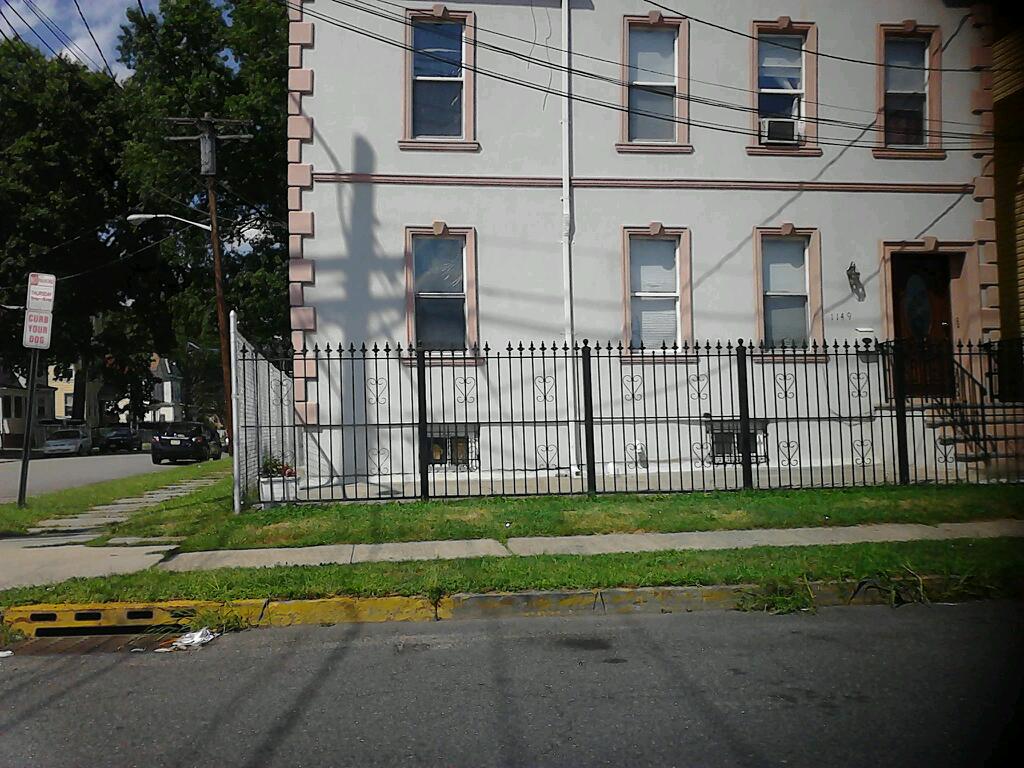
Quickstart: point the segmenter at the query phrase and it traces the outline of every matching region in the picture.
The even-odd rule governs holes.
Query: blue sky
[[[0,0],[0,10],[25,41],[50,54],[33,32],[12,12],[12,8],[56,51],[71,58],[81,58],[86,65],[93,69],[97,68],[83,53],[92,58],[96,65],[102,66],[102,61],[79,16],[73,0]],[[79,4],[86,17],[99,44],[118,77],[125,75],[128,71],[117,62],[117,40],[121,26],[125,21],[125,11],[130,6],[138,7],[138,0],[79,0]],[[72,40],[76,47],[65,44],[33,13],[33,6],[48,17]],[[158,0],[141,0],[147,11],[156,12],[159,6]],[[11,30],[1,18],[0,26],[9,36]]]

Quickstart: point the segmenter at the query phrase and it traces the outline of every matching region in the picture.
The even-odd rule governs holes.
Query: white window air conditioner
[[[795,146],[799,144],[800,138],[799,121],[792,118],[761,118],[760,123],[760,135],[762,144],[785,145]]]

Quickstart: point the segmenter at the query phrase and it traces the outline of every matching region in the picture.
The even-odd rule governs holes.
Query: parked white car
[[[55,432],[44,442],[43,453],[47,456],[70,455],[88,455],[92,449],[92,442],[90,434],[76,429],[63,429]]]

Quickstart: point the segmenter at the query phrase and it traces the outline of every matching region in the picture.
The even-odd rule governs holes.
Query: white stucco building
[[[665,2],[670,9],[634,0],[486,0],[445,4],[308,0],[291,11],[288,138],[292,324],[295,347],[384,342],[463,350],[487,343],[598,341],[659,347],[738,338],[776,344],[909,336],[946,340],[999,338],[999,320],[991,173],[991,78],[985,74],[991,30],[985,9],[947,0],[734,0],[727,3]],[[326,401],[337,395],[313,364],[296,367],[295,396],[300,422],[341,425],[347,418],[337,406],[328,418]],[[825,361],[808,354],[812,378]]]

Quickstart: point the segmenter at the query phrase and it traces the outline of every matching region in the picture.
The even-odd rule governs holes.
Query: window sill
[[[452,140],[401,139],[398,143],[399,149],[407,151],[441,151],[464,152],[476,152],[480,150],[480,143],[475,141]]]
[[[899,159],[922,160],[945,160],[947,156],[946,150],[931,148],[923,148],[919,149],[911,148],[875,148],[871,151],[875,159]]]
[[[645,142],[620,142],[615,144],[615,148],[618,153],[629,154],[692,154],[694,150],[693,146],[688,144]]]
[[[792,147],[776,146],[750,145],[746,147],[746,153],[750,156],[787,156],[810,157],[819,157],[823,155],[823,151],[820,147],[814,146],[804,146]]]
[[[689,365],[698,364],[700,357],[696,354],[666,352],[662,354],[661,350],[650,350],[645,353],[637,352],[623,352],[619,358],[622,365],[642,365],[675,364]]]
[[[776,353],[768,352],[761,354],[755,350],[748,356],[752,363],[773,364],[787,363],[798,364],[827,364],[830,356],[826,353],[817,353],[798,351],[794,351],[787,353]]]
[[[487,358],[471,354],[447,353],[439,357],[428,352],[425,358],[425,363],[426,367],[467,367],[485,365]],[[414,351],[412,357],[403,357],[401,363],[408,367],[415,367],[417,364]]]

